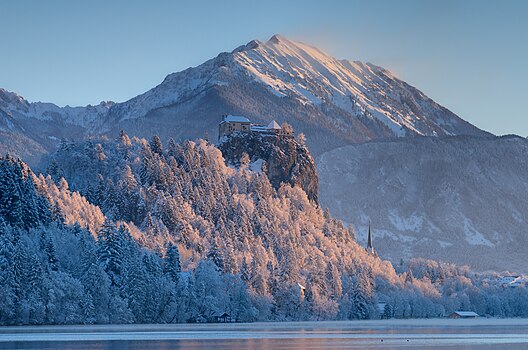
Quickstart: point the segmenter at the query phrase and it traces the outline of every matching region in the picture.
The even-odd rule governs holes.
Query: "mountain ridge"
[[[159,85],[127,101],[119,103],[105,102],[95,106],[77,107],[59,107],[51,103],[29,102],[16,94],[0,89],[0,131],[6,139],[28,138],[37,145],[33,149],[19,150],[21,156],[35,156],[55,149],[61,138],[83,138],[100,135],[117,136],[121,128],[139,136],[148,137],[158,133],[162,138],[172,137],[178,140],[193,139],[209,134],[214,138],[220,115],[227,113],[246,115],[256,122],[266,123],[274,119],[292,124],[295,129],[306,134],[309,148],[317,155],[341,146],[374,139],[419,135],[433,136],[466,134],[475,135],[489,135],[427,97],[419,90],[400,80],[388,70],[369,63],[337,59],[312,46],[292,41],[280,35],[276,35],[266,42],[254,40],[229,52],[224,52],[197,66],[167,75]]]

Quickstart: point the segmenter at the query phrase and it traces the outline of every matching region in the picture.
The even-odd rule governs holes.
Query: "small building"
[[[304,286],[299,283],[297,283],[297,286],[299,290],[299,295],[302,297],[304,297],[306,289]]]
[[[234,321],[230,315],[227,313],[225,312],[219,315],[215,316],[215,322],[222,323],[229,323],[234,322]]]
[[[206,323],[208,322],[206,318],[200,315],[198,316],[193,316],[186,320],[188,321],[185,322],[190,323]]]
[[[461,318],[465,319],[472,318],[477,318],[480,316],[476,313],[471,311],[454,311],[450,316],[450,318],[457,319]]]
[[[521,276],[517,275],[513,275],[509,276],[505,276],[503,277],[499,280],[499,285],[500,285],[505,288],[507,287],[514,288],[524,286],[527,284],[527,279]]]
[[[219,139],[234,132],[251,132],[251,123],[249,119],[245,117],[241,116],[225,115],[219,125]]]
[[[298,300],[301,305],[303,303],[305,299],[306,287],[302,285],[299,283],[297,283],[297,284],[293,286],[293,289],[297,295],[299,299]]]
[[[509,284],[508,287],[513,288],[522,287],[526,286],[526,282],[527,283],[525,279],[520,279],[522,280],[515,281]]]
[[[521,277],[517,275],[514,275],[510,276],[504,276],[500,279],[499,283],[502,285],[503,284],[509,284],[520,278]]]

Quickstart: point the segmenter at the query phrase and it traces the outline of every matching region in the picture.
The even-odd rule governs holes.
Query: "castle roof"
[[[250,123],[250,120],[247,118],[242,116],[238,116],[229,115],[225,116],[222,122],[231,122],[246,123]]]
[[[280,125],[274,120],[273,120],[268,124],[267,129],[280,130],[282,129]]]

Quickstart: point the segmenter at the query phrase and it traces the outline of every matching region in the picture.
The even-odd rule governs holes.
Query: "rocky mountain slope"
[[[75,107],[59,107],[51,103],[29,102],[17,94],[0,88],[0,151],[3,155],[8,152],[22,157],[26,162],[35,163],[44,154],[55,149],[62,138],[75,139],[86,137],[92,132],[88,130],[95,130],[113,103],[109,102],[103,102],[97,106]]]
[[[24,157],[36,156],[57,146],[58,139],[104,134],[116,136],[122,128],[131,134],[148,137],[158,133],[162,138],[172,137],[177,140],[192,139],[208,135],[216,139],[217,125],[222,114],[246,115],[256,122],[266,123],[273,119],[292,124],[295,129],[306,134],[310,150],[316,155],[341,146],[366,140],[409,135],[484,135],[485,133],[436,103],[415,88],[400,80],[387,70],[369,63],[336,59],[313,47],[275,35],[267,42],[253,41],[228,53],[222,53],[201,65],[168,75],[161,84],[143,94],[122,103],[103,102],[98,106],[76,107],[61,107],[48,103],[30,103],[14,93],[0,90],[0,133],[11,149]]]
[[[313,47],[292,41],[280,36],[275,36],[266,42],[253,41],[228,53],[223,53],[199,66],[169,75],[160,85],[142,95],[114,107],[110,111],[105,125],[110,130],[123,127],[141,135],[154,128],[161,133],[173,133],[174,126],[179,126],[177,138],[204,136],[204,130],[215,136],[220,113],[233,113],[247,116],[257,122],[268,122],[273,119],[284,121],[293,125],[295,129],[307,135],[311,151],[318,154],[340,145],[377,138],[411,135],[429,135],[486,134],[428,98],[423,93],[400,80],[387,70],[369,63],[338,60]]]
[[[526,231],[528,220],[528,139],[511,136],[498,138],[459,137],[433,138],[416,137],[387,141],[375,141],[336,149],[321,156],[318,162],[320,185],[320,200],[323,206],[327,206],[334,215],[354,226],[359,237],[366,240],[366,227],[370,221],[372,225],[375,245],[380,255],[397,262],[402,258],[406,259],[412,255],[445,260],[469,265],[482,270],[489,269],[528,272],[525,248],[528,243]]]

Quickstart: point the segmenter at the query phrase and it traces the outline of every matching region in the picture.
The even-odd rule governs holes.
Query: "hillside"
[[[340,148],[325,154],[317,160],[320,180],[320,200],[323,206],[327,206],[334,215],[355,227],[359,237],[364,240],[369,219],[372,224],[377,249],[381,256],[397,261],[413,256],[441,259],[462,264],[468,264],[477,269],[507,270],[527,273],[528,269],[524,248],[528,242],[526,231],[528,220],[528,141],[522,137],[484,138],[466,137],[428,138],[419,137],[387,141],[376,141]]]
[[[205,141],[177,143],[170,141],[166,148],[156,136],[149,142],[122,133],[118,139],[101,143],[85,142],[64,144],[51,158],[49,170],[53,177],[64,176],[69,181],[60,180],[61,188],[70,187],[80,192],[100,208],[108,220],[128,223],[122,228],[114,227],[113,239],[132,240],[150,251],[165,255],[168,244],[176,245],[182,269],[186,271],[208,270],[203,278],[220,279],[213,274],[223,273],[235,286],[219,284],[219,289],[206,291],[216,298],[202,310],[179,311],[177,321],[200,317],[211,318],[214,312],[220,312],[226,296],[220,297],[225,288],[236,288],[228,293],[240,293],[241,298],[249,293],[251,308],[240,310],[241,320],[271,320],[349,317],[365,318],[374,316],[374,279],[380,280],[379,293],[392,293],[388,285],[401,289],[401,280],[389,263],[369,254],[355,242],[353,233],[314,204],[300,188],[285,184],[273,189],[264,172],[254,172],[243,166],[237,170],[227,166],[219,150]],[[125,270],[119,273],[111,269],[108,274],[114,284],[121,285]],[[112,223],[106,222],[96,236],[100,242],[102,234]],[[306,286],[307,299],[301,298],[299,284]],[[124,259],[124,253],[115,247],[117,258]],[[234,312],[245,305],[229,306]],[[350,306],[362,302],[359,308]],[[132,320],[139,320],[138,313]]]
[[[71,187],[63,177],[56,184],[51,176],[37,176],[23,163],[10,157],[0,159],[1,187],[0,221],[0,324],[161,323],[215,321],[215,316],[227,311],[237,321],[325,320],[342,319],[437,317],[459,309],[474,310],[480,314],[501,317],[526,317],[527,290],[523,288],[503,288],[496,274],[476,275],[466,267],[423,259],[410,259],[394,268],[389,262],[369,253],[355,241],[354,233],[309,200],[299,187],[285,184],[275,191],[263,172],[254,172],[244,166],[237,169],[227,166],[219,150],[205,141],[177,143],[172,142],[165,148],[157,136],[149,142],[122,134],[116,141],[65,143],[53,157],[49,168],[53,176],[62,174],[70,180]],[[382,311],[376,307],[379,300],[387,305]],[[71,191],[77,188],[90,199]],[[82,159],[84,168],[76,168]]]

